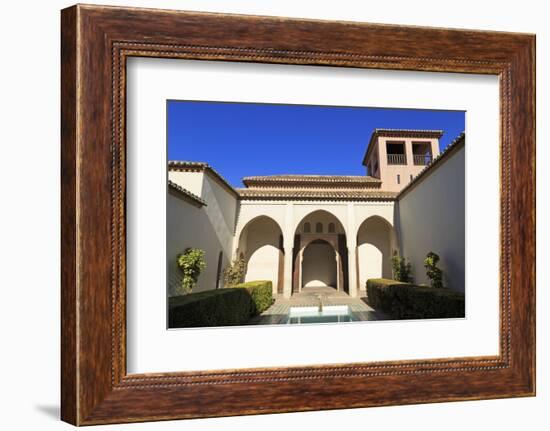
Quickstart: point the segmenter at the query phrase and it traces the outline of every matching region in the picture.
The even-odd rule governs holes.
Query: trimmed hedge
[[[268,309],[273,303],[272,286],[272,282],[267,280],[263,280],[259,281],[254,281],[242,283],[233,286],[231,287],[238,288],[245,288],[249,291],[253,301],[255,309],[252,311],[252,315],[259,314]]]
[[[388,314],[391,318],[398,319],[454,318],[465,316],[465,299],[464,294],[445,288],[434,288],[426,286],[419,286],[387,279],[368,279],[367,284],[367,302],[374,308]]]
[[[255,282],[244,283],[227,288],[211,290],[181,296],[169,297],[169,328],[223,326],[241,325],[247,322],[252,317],[266,310],[273,303],[272,292],[272,285],[270,281],[259,281]]]

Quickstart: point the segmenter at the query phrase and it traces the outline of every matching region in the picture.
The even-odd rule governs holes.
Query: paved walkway
[[[285,322],[288,316],[290,307],[319,306],[321,301],[324,306],[329,305],[348,305],[357,320],[362,321],[385,320],[388,318],[384,314],[373,309],[366,302],[365,291],[358,292],[359,296],[355,298],[350,297],[346,292],[339,291],[332,287],[323,286],[323,287],[304,287],[301,292],[293,294],[290,298],[286,299],[281,295],[276,295],[274,304],[267,310],[260,315],[252,319],[248,324],[279,324]]]

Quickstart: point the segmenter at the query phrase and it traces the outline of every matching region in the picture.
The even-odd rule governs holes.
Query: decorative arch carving
[[[300,226],[309,218],[316,213],[325,214],[330,216],[335,224],[335,229],[341,229],[346,236],[348,233],[347,224],[347,220],[339,218],[340,216],[326,209],[320,208],[316,209],[313,209],[301,217],[301,219],[294,225],[294,231],[296,234]],[[316,220],[308,220],[310,223]]]

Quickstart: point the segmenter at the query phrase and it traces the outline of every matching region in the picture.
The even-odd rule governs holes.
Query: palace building
[[[309,287],[329,286],[353,297],[364,296],[367,278],[392,278],[391,257],[395,252],[411,261],[415,283],[427,283],[423,261],[428,251],[436,252],[441,258],[445,286],[464,292],[465,204],[465,137],[462,133],[440,155],[439,142],[443,132],[435,130],[376,129],[372,134],[362,161],[366,175],[284,175],[243,177],[244,188],[234,188],[210,164],[193,161],[168,161],[167,224],[167,257],[169,294],[176,295],[180,286],[181,274],[176,262],[177,255],[188,247],[205,249],[207,266],[194,291],[223,288],[223,270],[238,256],[246,261],[246,280],[272,280],[274,294],[287,298]]]

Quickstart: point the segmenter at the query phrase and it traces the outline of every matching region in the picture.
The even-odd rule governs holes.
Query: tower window
[[[322,223],[318,222],[316,224],[316,233],[322,233],[323,231],[323,227]]]
[[[389,141],[386,143],[387,161],[388,165],[406,165],[405,143],[396,141]]]
[[[397,174],[397,184],[401,184],[400,178],[400,174]]]
[[[304,225],[304,233],[310,233],[311,231],[311,226],[309,222],[306,222]]]
[[[332,223],[329,223],[328,228],[328,232],[330,233],[334,233],[335,231],[335,227],[334,223],[330,222]]]
[[[414,165],[426,165],[430,164],[433,158],[432,156],[431,143],[429,142],[412,142],[412,146],[413,156]]]

